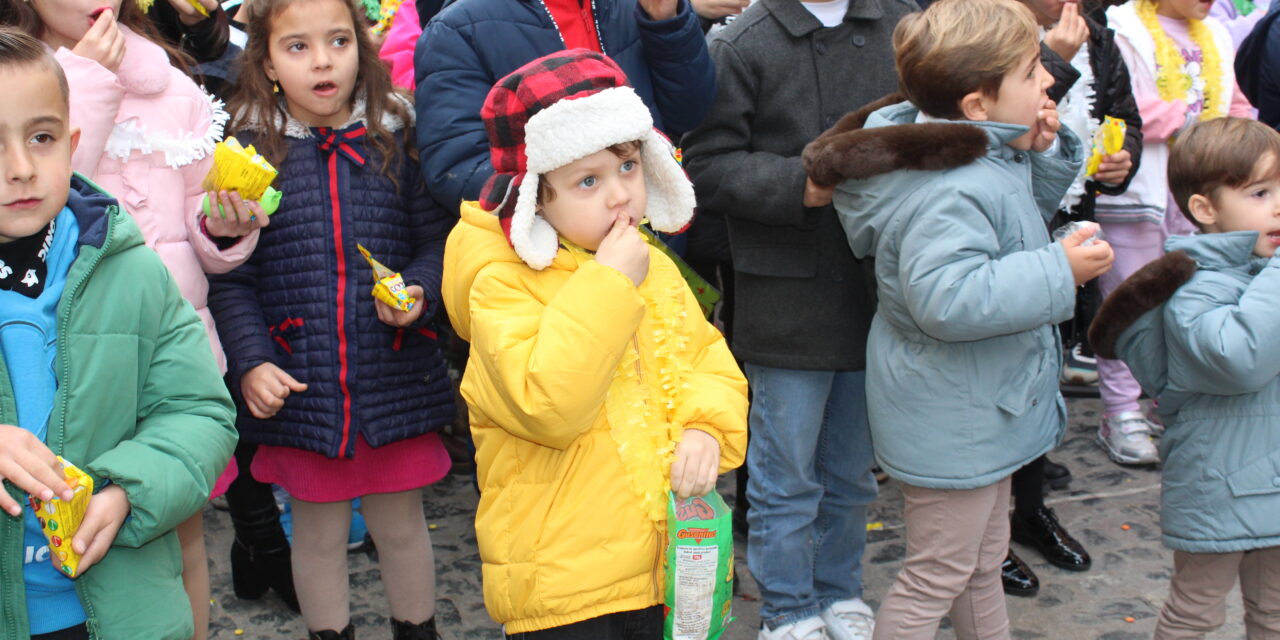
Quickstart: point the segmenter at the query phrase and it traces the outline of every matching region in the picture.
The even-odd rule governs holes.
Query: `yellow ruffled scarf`
[[[618,364],[606,396],[605,409],[611,434],[642,510],[655,524],[664,522],[667,516],[667,496],[670,489],[670,467],[674,459],[675,447],[682,437],[683,425],[672,423],[677,397],[686,386],[686,374],[692,367],[685,357],[689,340],[686,328],[689,316],[685,307],[684,280],[671,278],[664,283],[650,276],[637,289],[644,301],[647,321],[641,327],[650,327],[651,334],[644,337],[653,343],[648,358],[658,376],[646,376],[640,353],[642,336],[634,335],[631,348],[625,350]],[[561,243],[580,265],[595,258],[593,254],[561,237]]]
[[[1139,0],[1136,4],[1136,13],[1154,40],[1157,71],[1156,83],[1160,98],[1167,102],[1180,99],[1190,104],[1194,101],[1193,91],[1195,86],[1195,80],[1187,70],[1187,63],[1172,38],[1167,35],[1157,19],[1157,0]],[[1223,61],[1212,32],[1203,20],[1188,20],[1189,35],[1193,43],[1200,49],[1203,59],[1199,76],[1203,84],[1204,105],[1199,116],[1201,122],[1226,116],[1228,96],[1224,96],[1222,90]]]

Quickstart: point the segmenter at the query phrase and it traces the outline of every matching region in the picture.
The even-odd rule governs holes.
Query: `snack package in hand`
[[[202,187],[207,192],[235,191],[245,200],[260,201],[266,214],[271,215],[278,208],[280,193],[269,187],[279,173],[267,160],[257,153],[253,146],[243,147],[235,137],[229,137],[215,146],[213,166],[205,177]],[[204,208],[207,217],[211,212],[210,204],[206,198]],[[218,210],[225,215],[220,204]]]
[[[718,493],[712,491],[705,496],[681,500],[672,493],[669,497],[667,525],[668,533],[666,552],[666,591],[664,613],[664,640],[718,640],[732,619],[731,613],[734,554],[731,526],[732,513]]]
[[[389,269],[372,257],[369,251],[357,243],[357,248],[368,262],[373,270],[375,283],[372,293],[373,297],[394,308],[404,311],[410,311],[417,300],[407,294],[405,284],[400,274]]]
[[[1104,156],[1117,153],[1123,149],[1127,125],[1124,120],[1110,116],[1105,116],[1104,121],[1093,137],[1091,153],[1087,161],[1085,175],[1092,176],[1096,174]]]
[[[50,553],[60,571],[72,578],[78,577],[78,569],[81,556],[72,549],[72,541],[82,522],[90,499],[93,493],[94,484],[92,478],[72,464],[59,457],[64,469],[64,478],[74,495],[70,502],[55,498],[45,501],[30,496],[28,503],[36,514],[42,530],[49,542]]]
[[[1091,246],[1097,242],[1105,239],[1104,234],[1099,224],[1091,221],[1078,220],[1069,222],[1055,229],[1052,233],[1053,241],[1060,242],[1067,237],[1084,228],[1091,228],[1095,229],[1094,234],[1082,242],[1080,246]]]

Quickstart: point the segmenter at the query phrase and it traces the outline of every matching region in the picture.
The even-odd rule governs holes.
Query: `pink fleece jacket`
[[[192,303],[205,325],[216,361],[225,373],[225,358],[207,304],[208,285],[205,273],[226,273],[246,261],[256,246],[258,230],[223,251],[201,228],[202,182],[212,163],[212,148],[221,138],[227,114],[213,99],[170,63],[163,48],[121,26],[127,47],[118,71],[114,73],[94,61],[60,47],[54,54],[67,75],[70,86],[71,124],[82,129],[79,145],[73,155],[73,167],[115,196],[138,223],[147,245],[156,251],[169,269],[185,299]]]

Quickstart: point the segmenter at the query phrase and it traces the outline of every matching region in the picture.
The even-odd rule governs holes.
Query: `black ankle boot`
[[[1044,478],[1047,485],[1054,490],[1062,490],[1069,486],[1072,479],[1072,475],[1069,469],[1063,465],[1055,463],[1050,460],[1046,456],[1044,468]]]
[[[269,487],[253,479],[243,465],[240,475],[229,488],[226,494],[235,536],[230,554],[233,589],[236,596],[242,599],[258,599],[269,589],[273,589],[290,609],[296,612],[300,610],[293,582],[290,546],[279,521],[279,511]]]
[[[440,640],[440,637],[436,629],[434,617],[433,617],[424,622],[415,624],[391,618],[391,622],[393,633],[393,640]]]
[[[1071,571],[1087,571],[1091,566],[1091,558],[1083,546],[1060,525],[1053,510],[1047,507],[1042,507],[1025,517],[1015,512],[1011,520],[1011,540],[1036,548],[1052,565]]]
[[[1033,597],[1038,594],[1039,585],[1038,578],[1030,568],[1010,549],[1001,567],[1001,574],[1004,593],[1009,595],[1023,597]]]
[[[309,632],[308,640],[354,640],[354,629],[353,625],[349,623],[341,632],[331,630],[313,631]]]
[[[288,608],[298,614],[300,610],[292,575],[291,549],[287,546],[263,550],[252,548],[236,537],[231,550],[231,564],[233,591],[239,599],[257,600],[269,589],[274,590]]]

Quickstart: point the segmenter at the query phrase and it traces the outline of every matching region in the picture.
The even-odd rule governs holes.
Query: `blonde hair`
[[[910,14],[901,20],[895,30],[893,39],[900,89],[914,105],[930,116],[948,119],[961,119],[960,100],[975,90],[992,97],[997,95],[1004,76],[1021,65],[1030,51],[1039,51],[1038,25],[1030,9],[1015,0],[939,0],[923,12]]]

